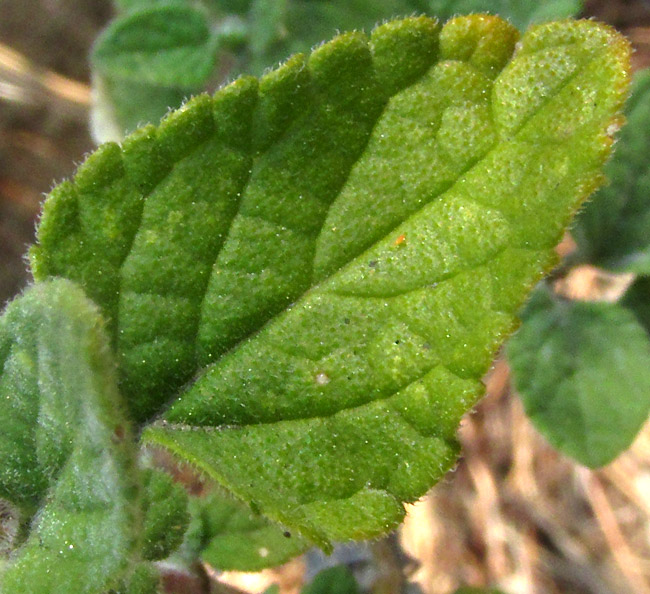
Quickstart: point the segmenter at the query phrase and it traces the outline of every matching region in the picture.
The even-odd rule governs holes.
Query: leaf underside
[[[16,594],[28,592],[97,594],[115,586],[136,557],[139,535],[138,492],[134,466],[135,456],[117,387],[113,360],[99,313],[78,288],[68,281],[60,279],[49,283],[38,285],[9,305],[0,322],[0,416],[4,422],[0,441],[0,495],[11,501],[22,510],[25,525],[37,507],[42,506],[32,523],[29,537],[14,554],[7,568],[0,576],[0,590],[5,594]]]
[[[305,57],[298,55],[260,80],[243,78],[210,97],[196,98],[157,127],[142,128],[119,146],[106,144],[81,167],[74,180],[60,185],[47,200],[31,262],[37,280],[60,274],[80,282],[109,318],[121,371],[121,386],[140,421],[166,409],[162,420],[146,430],[143,438],[172,450],[264,514],[324,546],[332,539],[362,538],[390,531],[404,516],[403,502],[415,501],[454,464],[458,452],[455,431],[461,416],[483,392],[481,380],[499,345],[516,326],[515,314],[528,292],[556,260],[553,250],[574,212],[600,182],[599,171],[612,143],[605,131],[619,112],[626,90],[628,46],[614,31],[589,21],[542,25],[525,36],[514,55],[517,30],[495,17],[476,15],[452,20],[441,30],[431,18],[412,18],[379,26],[369,38],[359,33],[344,34]]]

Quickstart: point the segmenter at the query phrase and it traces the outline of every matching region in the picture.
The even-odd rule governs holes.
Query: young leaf
[[[590,467],[604,466],[629,447],[650,413],[650,340],[631,312],[615,304],[601,303],[567,302],[556,300],[545,289],[536,292],[525,313],[525,324],[509,343],[508,357],[513,370],[515,383],[529,418],[554,447]]]
[[[577,258],[582,261],[592,263],[611,270],[635,272],[641,274],[650,274],[650,162],[647,157],[650,150],[650,68],[636,75],[626,110],[628,125],[622,130],[614,158],[606,165],[606,171],[611,183],[599,191],[578,218],[573,234],[579,248]]]
[[[310,546],[304,540],[258,515],[254,515],[247,507],[238,502],[216,494],[211,494],[200,498],[194,497],[190,499],[190,509],[192,520],[186,534],[183,552],[191,558],[199,558],[219,570],[258,571],[265,568],[277,566],[304,552]]]
[[[325,570],[319,573],[309,585],[302,590],[302,594],[359,594],[360,590],[353,575],[347,567],[343,566],[337,566]]]
[[[574,16],[582,10],[583,1],[579,0],[539,0],[535,2],[528,0],[425,0],[428,10],[432,14],[444,19],[450,18],[455,15],[488,12],[499,15],[507,19],[520,29],[524,30],[532,24]]]
[[[89,159],[72,182],[61,186],[47,200],[32,260],[37,279],[59,274],[79,280],[109,316],[130,403],[140,420],[155,412],[204,365],[209,365],[143,438],[169,448],[265,515],[324,546],[332,539],[362,538],[386,532],[402,520],[403,502],[416,500],[454,464],[458,449],[454,432],[461,416],[483,392],[480,380],[499,345],[516,325],[515,314],[528,292],[556,260],[553,249],[575,209],[599,182],[599,171],[612,143],[606,132],[622,104],[626,89],[628,46],[614,31],[591,22],[564,22],[537,27],[525,37],[513,58],[517,32],[498,18],[479,15],[450,21],[440,33],[432,20],[422,17],[387,23],[374,31],[369,41],[361,34],[344,34],[306,58],[298,56],[259,82],[244,78],[209,98],[199,98],[155,128],[144,128],[121,148],[109,144]]]
[[[0,578],[2,594],[71,592],[101,594],[118,582],[136,554],[139,522],[133,447],[116,384],[115,369],[101,317],[79,288],[64,279],[35,286],[10,304],[0,321],[0,360],[3,366],[0,381],[0,415],[4,425],[0,440],[0,487],[2,496],[21,506],[27,517],[42,500],[44,505],[32,523],[31,533]]]

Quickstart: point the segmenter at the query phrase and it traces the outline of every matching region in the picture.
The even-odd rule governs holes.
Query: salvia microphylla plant
[[[370,34],[346,33],[306,55],[297,55],[261,78],[243,77],[211,96],[198,96],[156,126],[140,128],[119,145],[105,144],[47,198],[30,260],[35,284],[9,306],[0,321],[0,411],[5,422],[0,443],[0,494],[19,511],[20,525],[1,579],[2,592],[157,592],[156,561],[169,555],[184,538],[181,554],[225,568],[256,569],[281,562],[313,544],[328,550],[333,541],[377,537],[397,527],[404,515],[404,504],[418,499],[456,462],[459,419],[483,393],[481,381],[502,341],[518,326],[516,314],[535,284],[558,263],[554,249],[579,206],[599,186],[627,91],[629,47],[612,29],[589,21],[564,21],[533,27],[521,40],[516,29],[496,16],[476,15],[452,19],[442,29],[433,18],[414,17],[382,24]],[[215,483],[209,498],[191,498],[137,451],[142,446],[165,449]]]

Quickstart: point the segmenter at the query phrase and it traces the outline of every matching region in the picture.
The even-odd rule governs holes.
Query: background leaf
[[[178,106],[184,98],[201,90],[212,74],[216,64],[217,52],[221,38],[218,30],[212,33],[205,12],[183,2],[164,2],[135,6],[123,16],[113,21],[96,42],[92,54],[95,94],[101,116],[117,129],[114,134],[121,138],[125,130],[131,130],[148,121],[158,122],[171,106]]]
[[[375,30],[369,42],[363,34],[344,34],[305,59],[299,56],[258,82],[246,78],[210,97],[199,98],[156,128],[145,128],[119,147],[107,145],[87,161],[72,183],[60,186],[47,202],[33,258],[35,276],[63,275],[78,279],[107,313],[120,358],[122,383],[139,420],[157,412],[202,366],[209,365],[189,390],[176,398],[163,420],[145,432],[144,439],[166,447],[271,519],[325,547],[332,540],[366,537],[386,532],[402,521],[404,501],[415,501],[454,464],[458,450],[455,433],[460,418],[482,393],[481,378],[499,345],[515,326],[515,313],[528,292],[555,261],[554,248],[575,209],[595,185],[610,144],[605,132],[620,107],[626,90],[627,44],[610,30],[588,22],[547,25],[530,33],[509,65],[518,34],[499,18],[479,16],[449,22],[440,35],[434,22],[423,17],[390,23]]]
[[[589,467],[599,467],[608,463],[630,446],[650,412],[650,339],[631,313],[616,304],[602,303],[565,302],[555,299],[545,290],[536,292],[524,315],[525,323],[509,343],[508,357],[514,373],[515,384],[529,418],[554,447]]]
[[[0,414],[4,425],[0,440],[0,452],[3,462],[0,472],[0,487],[2,495],[22,508],[26,523],[39,502],[44,505],[33,521],[29,536],[1,577],[3,594],[78,592],[99,594],[116,585],[137,554],[139,530],[138,493],[133,447],[116,384],[115,369],[100,315],[81,290],[68,281],[57,280],[33,287],[9,305],[0,322],[0,358],[3,370],[0,379]]]

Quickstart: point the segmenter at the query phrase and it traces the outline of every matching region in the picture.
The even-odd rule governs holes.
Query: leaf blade
[[[499,18],[477,16],[451,21],[440,34],[428,19],[411,19],[383,26],[367,41],[359,34],[342,36],[305,60],[299,56],[258,84],[248,79],[189,106],[156,131],[150,129],[126,146],[130,155],[144,154],[145,165],[162,153],[159,173],[128,179],[141,166],[130,157],[115,166],[139,192],[170,181],[180,165],[175,161],[190,151],[194,160],[177,182],[198,188],[197,164],[208,150],[235,156],[223,165],[234,184],[221,193],[228,214],[199,234],[217,239],[204,263],[188,222],[205,223],[207,208],[184,218],[181,199],[146,194],[143,213],[153,224],[135,229],[118,270],[119,282],[104,289],[117,316],[120,340],[150,340],[132,354],[136,363],[146,360],[151,377],[165,385],[176,362],[186,356],[185,371],[172,379],[177,389],[201,364],[216,360],[173,405],[163,421],[146,430],[144,439],[171,449],[267,516],[326,547],[330,540],[373,536],[394,527],[404,514],[402,502],[416,500],[453,465],[457,452],[455,427],[482,391],[479,381],[500,343],[516,325],[515,313],[527,293],[556,260],[553,251],[572,213],[594,187],[611,143],[605,131],[625,97],[627,45],[610,30],[587,22],[546,25],[531,32],[508,67],[517,34]],[[66,211],[55,203],[56,215],[44,219],[33,257],[37,276],[60,270],[52,229]],[[151,286],[163,293],[126,317],[123,302],[114,302],[115,288],[125,289],[122,267],[143,296]],[[361,193],[381,195],[383,185],[391,188],[375,218],[361,218],[352,208]],[[401,119],[415,121],[409,131],[421,140],[414,166]],[[339,220],[342,225],[354,214],[348,242],[338,240]],[[289,106],[313,106],[295,119]],[[188,353],[170,348],[182,335]],[[146,386],[150,376],[137,375],[133,386]],[[388,148],[382,145],[381,130],[392,134]],[[64,274],[79,274],[62,257]],[[431,155],[446,168],[425,166]],[[462,141],[467,132],[478,141],[469,146]],[[172,271],[183,269],[186,278],[172,277]]]

